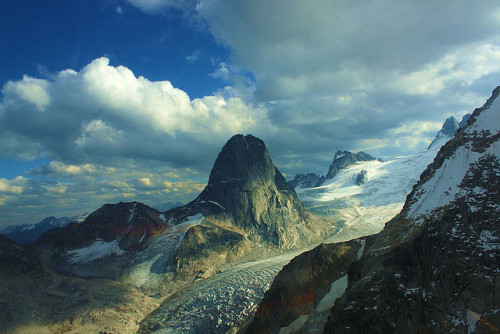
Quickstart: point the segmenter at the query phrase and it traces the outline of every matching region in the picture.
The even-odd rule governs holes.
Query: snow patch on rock
[[[101,240],[97,240],[91,245],[87,247],[73,250],[67,252],[67,255],[71,257],[69,260],[70,263],[76,263],[89,262],[106,257],[112,255],[122,255],[126,252],[120,248],[117,240],[115,240],[108,242]]]

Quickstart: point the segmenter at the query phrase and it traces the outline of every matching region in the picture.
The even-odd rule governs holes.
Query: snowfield
[[[386,162],[374,161],[362,162],[342,170],[332,179],[327,181],[321,186],[313,188],[297,188],[296,192],[306,207],[316,213],[330,217],[340,225],[340,231],[326,242],[340,242],[381,232],[386,222],[400,212],[408,195],[424,170],[433,160],[441,146],[435,144],[431,149],[404,157],[400,157]],[[356,177],[362,170],[366,170],[368,181],[362,185],[356,185]],[[446,140],[442,140],[439,144],[444,144]]]
[[[91,245],[87,247],[79,249],[68,251],[67,255],[70,256],[69,263],[77,263],[88,262],[103,258],[107,256],[114,255],[122,255],[126,252],[120,248],[119,245],[118,240],[114,240],[110,242],[106,242],[102,240],[97,240]]]

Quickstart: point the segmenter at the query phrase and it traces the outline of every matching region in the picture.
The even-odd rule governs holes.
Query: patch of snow
[[[94,260],[100,259],[113,254],[118,255],[122,255],[126,252],[118,246],[120,245],[116,239],[110,242],[106,242],[102,240],[97,240],[91,245],[87,247],[73,250],[67,252],[67,255],[70,256],[69,262],[74,264],[75,263],[90,262]]]
[[[175,254],[178,247],[182,241],[185,233],[190,227],[200,224],[205,217],[201,213],[196,215],[188,217],[185,221],[181,223],[168,228],[160,235],[153,239],[147,248],[138,253],[137,258],[133,266],[130,267],[128,273],[128,280],[134,285],[142,287],[154,288],[158,287],[168,274],[170,261]]]
[[[289,334],[296,333],[304,326],[307,321],[309,317],[309,315],[301,315],[300,317],[296,319],[291,323],[287,326],[280,329],[279,334]]]
[[[435,147],[425,151],[383,162],[377,160],[358,163],[342,170],[333,178],[321,186],[312,188],[302,188],[296,189],[297,194],[306,207],[317,213],[330,217],[337,222],[341,222],[343,226],[341,230],[326,242],[339,242],[370,235],[380,232],[388,221],[401,211],[407,195],[418,180],[420,175],[433,160],[439,147]],[[355,184],[356,177],[362,170],[366,170],[370,181],[362,187]]]
[[[359,260],[363,254],[364,252],[366,241],[367,240],[363,239],[360,241],[361,245],[361,246],[357,253],[357,259]]]
[[[332,283],[329,293],[324,296],[319,303],[315,311],[319,313],[323,312],[330,309],[334,306],[336,300],[342,296],[347,288],[348,280],[347,275],[345,275],[340,278]]]
[[[138,202],[134,203],[133,207],[129,210],[130,212],[130,214],[128,218],[128,222],[130,223],[133,219],[135,214],[135,211],[137,203]]]
[[[224,210],[226,209],[221,205],[218,203],[214,201],[209,201],[211,200],[207,201],[218,206]]]
[[[160,219],[165,222],[167,222],[167,220],[163,213],[159,215],[159,219]]]

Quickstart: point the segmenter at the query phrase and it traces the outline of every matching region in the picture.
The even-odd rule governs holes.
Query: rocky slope
[[[161,213],[139,202],[132,202],[128,203],[107,204],[91,214],[81,223],[71,223],[64,227],[51,230],[41,235],[35,247],[44,262],[58,272],[81,277],[99,277],[118,278],[128,266],[130,266],[136,254],[147,247],[150,241],[167,229],[168,225],[162,218]]]
[[[500,233],[500,142],[500,88],[497,88],[483,107],[475,110],[466,127],[459,131],[455,137],[442,147],[434,161],[423,174],[408,197],[401,213],[389,222],[380,234],[367,238],[366,249],[361,259],[349,268],[349,286],[343,297],[338,300],[324,329],[328,333],[358,333],[495,332],[500,319],[499,306],[500,289],[497,283],[499,279]]]
[[[296,174],[295,178],[292,180],[288,181],[288,184],[294,189],[298,188],[296,187],[303,188],[310,188],[320,186],[325,180],[325,178],[322,174],[321,176],[314,173],[308,173],[306,174]]]

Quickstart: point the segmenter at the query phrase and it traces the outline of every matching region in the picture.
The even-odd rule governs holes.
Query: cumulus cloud
[[[3,90],[3,100],[0,106],[1,131],[0,141],[8,143],[0,155],[5,158],[13,157],[31,145],[38,153],[67,164],[102,163],[109,165],[117,164],[119,160],[147,161],[152,160],[175,166],[207,166],[222,144],[233,134],[243,132],[256,132],[269,130],[264,110],[246,103],[237,97],[208,96],[191,100],[187,93],[175,87],[168,81],[154,82],[142,77],[136,77],[130,69],[122,66],[110,66],[108,58],[98,58],[79,71],[69,70],[60,71],[52,80],[30,78],[25,76],[22,80],[5,84]]]
[[[0,226],[16,223],[34,223],[50,215],[63,216],[71,216],[93,211],[106,203],[137,200],[154,207],[160,206],[167,202],[180,202],[186,203],[194,199],[204,187],[207,181],[205,177],[197,177],[189,170],[165,168],[148,169],[138,168],[111,168],[99,165],[67,165],[60,162],[51,162],[40,168],[34,168],[27,173],[34,178],[20,176],[10,179],[0,178]]]

